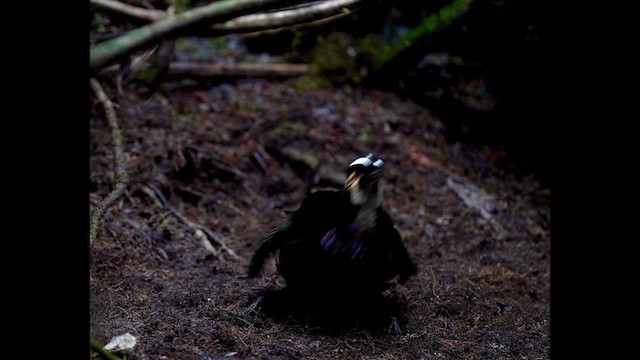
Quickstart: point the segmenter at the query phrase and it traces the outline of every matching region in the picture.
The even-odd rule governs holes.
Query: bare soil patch
[[[123,132],[127,169],[131,181],[127,190],[105,216],[91,253],[90,275],[91,335],[105,344],[112,337],[128,332],[137,337],[138,343],[126,359],[452,359],[545,359],[550,357],[550,191],[539,184],[533,176],[516,176],[495,166],[498,155],[490,149],[449,142],[443,134],[444,125],[425,108],[389,93],[364,89],[327,89],[298,93],[287,83],[248,81],[202,88],[174,87],[145,99],[128,89],[122,97],[109,88]],[[283,218],[285,210],[295,210],[312,186],[328,186],[340,181],[341,170],[354,159],[372,151],[385,160],[385,207],[395,222],[419,271],[406,285],[393,288],[388,294],[404,306],[405,334],[397,337],[382,328],[353,326],[333,333],[293,319],[277,319],[248,309],[262,289],[283,287],[272,263],[261,278],[246,278],[248,262],[265,235]],[[95,207],[113,188],[114,172],[110,130],[100,106],[94,103],[90,123],[91,207]],[[177,215],[208,228],[235,253],[236,257],[213,244],[216,254],[203,245],[203,240]],[[319,170],[308,168],[317,158]]]

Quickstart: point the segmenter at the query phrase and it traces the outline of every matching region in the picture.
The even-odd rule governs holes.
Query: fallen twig
[[[227,247],[224,241],[220,239],[216,234],[205,226],[196,223],[189,220],[182,214],[172,207],[168,206],[167,208],[181,221],[186,225],[191,228],[195,231],[196,237],[202,239],[204,233],[209,242],[214,242],[218,244],[220,248],[236,259],[240,257],[232,250]],[[204,245],[208,250],[213,252],[214,256],[219,253],[211,245],[211,247]]]
[[[91,247],[97,235],[98,223],[104,214],[109,208],[123,193],[128,183],[128,176],[125,167],[124,152],[123,148],[122,133],[118,125],[117,119],[112,103],[105,93],[100,84],[96,79],[92,78],[90,84],[96,96],[103,106],[107,120],[112,130],[112,134],[115,154],[115,179],[116,187],[98,206],[94,211],[91,216],[89,240]]]
[[[436,279],[434,274],[433,267],[430,267],[430,271],[432,276],[432,292],[435,298],[439,299],[439,297],[436,293],[435,289],[436,285]]]
[[[496,202],[494,196],[488,194],[469,181],[466,181],[461,177],[454,175],[450,175],[447,179],[447,186],[453,190],[463,201],[467,206],[478,211],[483,218],[488,221],[495,231],[497,239],[502,239],[508,234],[504,228],[494,215],[498,212],[498,207]]]
[[[221,239],[211,230],[205,226],[191,221],[176,209],[170,206],[158,188],[150,184],[142,186],[142,191],[153,200],[156,206],[163,207],[167,209],[180,221],[193,230],[195,237],[199,239],[204,247],[215,256],[218,256],[220,250],[216,250],[212,243],[216,243],[219,247],[234,258],[239,258],[237,254],[234,251],[227,247],[226,243]]]

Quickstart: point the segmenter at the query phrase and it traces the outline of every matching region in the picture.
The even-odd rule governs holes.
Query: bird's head
[[[382,185],[380,177],[384,162],[380,158],[374,161],[372,153],[366,156],[356,159],[347,167],[347,178],[345,186],[349,192],[351,201],[355,206],[361,206],[365,204],[369,204],[375,207],[380,206],[382,201]]]

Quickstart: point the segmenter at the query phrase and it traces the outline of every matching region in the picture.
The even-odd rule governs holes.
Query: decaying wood
[[[203,26],[203,24],[219,23],[254,12],[271,10],[288,4],[293,1],[277,0],[221,0],[171,16],[166,17],[149,24],[123,34],[115,38],[96,45],[90,50],[90,69],[94,72],[118,59],[155,42],[160,39],[178,35],[179,32],[184,32],[185,28]]]
[[[293,64],[279,63],[281,64],[257,63],[223,64],[206,64],[191,62],[175,62],[170,65],[169,75],[175,77],[186,77],[205,78],[226,76],[241,77],[279,77],[300,76],[306,74],[309,70],[308,64]]]
[[[122,133],[118,125],[117,119],[113,105],[111,101],[107,96],[99,82],[95,78],[90,78],[90,84],[97,98],[103,106],[107,120],[112,130],[113,141],[115,156],[115,177],[116,187],[98,206],[94,211],[91,216],[89,240],[91,247],[97,235],[98,227],[98,223],[104,214],[109,208],[123,193],[128,183],[128,177],[125,166],[124,148],[122,138]]]
[[[251,63],[229,64],[221,64],[190,62],[172,62],[169,66],[167,76],[171,78],[181,78],[204,79],[219,77],[223,76],[228,77],[294,77],[306,74],[309,70],[309,65],[305,64],[275,63]],[[113,65],[100,71],[101,76],[118,72],[120,67],[119,65]],[[152,65],[149,63],[139,64],[136,70],[142,70],[147,69]]]

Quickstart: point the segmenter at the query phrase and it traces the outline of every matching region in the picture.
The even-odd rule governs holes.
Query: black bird
[[[297,210],[289,214],[284,220],[264,241],[251,260],[248,276],[253,277],[258,274],[266,258],[279,250],[277,269],[286,282],[288,291],[296,294],[302,302],[339,305],[343,309],[354,309],[363,304],[370,304],[373,299],[379,299],[382,292],[389,288],[391,280],[397,276],[400,283],[405,283],[411,275],[416,274],[416,267],[411,260],[401,237],[388,213],[382,207],[382,188],[381,173],[384,162],[379,159],[373,161],[373,155],[369,154],[354,161],[347,167],[347,179],[343,189],[335,191],[318,191],[307,196]]]

